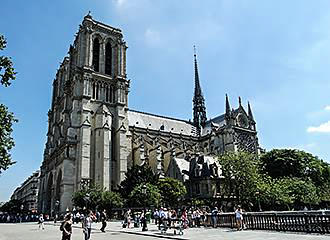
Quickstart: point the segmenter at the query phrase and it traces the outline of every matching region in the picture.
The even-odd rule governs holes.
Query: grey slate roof
[[[180,134],[192,136],[197,136],[196,129],[193,124],[187,121],[158,115],[142,112],[137,111],[130,109],[128,111],[128,116],[129,126],[131,127],[135,126],[136,127],[153,130],[176,133],[176,134]]]

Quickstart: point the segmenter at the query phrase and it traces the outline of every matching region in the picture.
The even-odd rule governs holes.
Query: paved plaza
[[[210,228],[192,228],[185,230],[184,235],[180,236],[173,234],[173,230],[167,232],[165,235],[160,233],[154,224],[148,225],[149,231],[143,233],[140,228],[123,229],[120,222],[108,222],[107,233],[101,233],[98,229],[102,226],[98,223],[93,224],[93,228],[91,240],[103,240],[120,239],[124,240],[145,239],[179,239],[206,240],[211,239],[238,240],[242,239],[247,240],[271,240],[275,239],[286,240],[292,240],[296,239],[303,240],[329,240],[330,236],[326,235],[291,233],[246,230],[237,232],[236,230],[221,228],[216,229]],[[46,223],[45,230],[39,230],[37,223],[23,223],[19,224],[0,224],[0,240],[42,240],[61,239],[61,233],[59,229],[59,222],[56,226],[52,223]],[[72,240],[83,240],[84,238],[80,224],[74,224],[73,231]]]

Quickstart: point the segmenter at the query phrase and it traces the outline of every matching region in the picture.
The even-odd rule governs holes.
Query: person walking
[[[89,240],[91,235],[91,230],[93,219],[92,213],[91,210],[88,214],[87,213],[85,218],[84,218],[82,226],[83,226],[83,231],[85,238],[85,240]]]
[[[103,232],[105,232],[105,229],[107,225],[106,219],[107,220],[106,210],[104,209],[102,213],[101,211],[100,217],[101,223],[102,221],[102,226],[100,230]]]
[[[131,210],[129,209],[125,212],[124,217],[124,224],[128,225],[127,226],[127,228],[130,228],[131,218]]]
[[[40,229],[44,230],[44,221],[43,214],[40,214],[39,219],[38,217],[39,231]]]
[[[238,207],[235,211],[236,224],[237,228],[238,231],[242,230],[242,223],[243,217],[243,213],[240,206],[238,206]]]
[[[212,210],[211,215],[212,225],[215,229],[217,226],[218,211],[218,208],[216,207]]]
[[[66,215],[63,223],[62,223],[63,225],[61,226],[62,234],[62,240],[69,240],[71,239],[72,231],[72,217],[70,213]]]

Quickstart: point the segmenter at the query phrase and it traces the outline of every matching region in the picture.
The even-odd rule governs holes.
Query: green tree
[[[15,144],[13,139],[11,135],[13,130],[12,127],[13,123],[18,121],[14,117],[13,113],[9,111],[7,107],[3,104],[0,104],[0,173],[5,170],[7,170],[9,166],[16,162],[12,161],[10,152],[12,148],[13,148]],[[14,81],[16,77],[16,72],[14,71],[13,64],[10,58],[5,56],[0,56],[0,82],[4,87],[8,87],[13,79]],[[6,48],[6,41],[3,35],[0,34],[0,52]]]
[[[329,188],[330,184],[330,164],[325,162],[317,157],[305,152],[300,150],[288,149],[274,149],[260,156],[261,167],[261,171],[265,174],[269,176],[274,179],[293,178],[301,180],[309,184],[308,187],[313,188],[311,184],[316,188],[317,195],[319,195],[321,200],[326,201],[330,201],[330,192]]]
[[[258,155],[244,152],[231,152],[224,154],[219,157],[219,162],[222,169],[222,173],[224,177],[224,192],[226,195],[230,195],[233,193],[236,195],[238,202],[244,204],[245,208],[249,208],[256,204],[256,192],[259,192],[258,186],[261,176],[259,173],[259,161],[257,156]]]
[[[123,206],[123,200],[120,195],[119,193],[109,191],[104,189],[97,185],[94,185],[94,186],[74,192],[72,198],[74,205],[80,208],[86,208],[94,210],[97,209],[105,209],[109,212],[110,212],[112,208],[121,207]]]
[[[130,194],[135,187],[143,183],[149,183],[153,185],[156,185],[158,181],[158,175],[154,174],[152,170],[149,166],[140,166],[136,165],[127,170],[125,178],[121,183],[120,186],[120,192],[123,198],[127,199]]]
[[[102,192],[104,191],[101,187],[97,185],[94,185],[88,188],[79,190],[73,193],[72,200],[75,206],[77,206],[81,208],[86,208],[95,210],[101,203],[102,196]]]
[[[11,200],[5,203],[0,207],[0,211],[10,213],[18,213],[22,211],[21,207],[23,203],[22,202],[22,201],[14,199]]]
[[[165,178],[163,179],[159,179],[159,182],[158,187],[162,196],[163,202],[166,206],[177,206],[180,199],[181,199],[186,195],[187,191],[183,183],[176,179],[172,178]]]
[[[129,195],[128,199],[127,204],[132,207],[157,206],[159,206],[162,200],[162,197],[159,190],[156,186],[149,183],[146,183],[146,193],[144,194],[142,190],[144,183],[141,183],[134,188]]]
[[[100,201],[99,209],[106,209],[109,214],[113,208],[118,208],[123,207],[123,200],[120,195],[119,193],[108,191],[103,191],[101,197],[101,203]]]

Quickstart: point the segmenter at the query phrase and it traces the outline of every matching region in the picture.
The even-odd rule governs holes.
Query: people
[[[188,226],[188,218],[186,209],[184,207],[181,217],[183,223],[183,227],[185,230]]]
[[[216,207],[212,210],[211,215],[212,226],[215,228],[217,227],[217,222],[218,212],[218,208]]]
[[[89,211],[87,215],[86,213],[86,216],[83,221],[83,231],[85,238],[85,240],[89,240],[91,235],[91,230],[93,219],[92,211]]]
[[[240,206],[238,205],[237,209],[235,211],[236,224],[238,232],[240,230],[242,230],[242,226],[243,214]]]
[[[44,221],[43,214],[40,214],[38,221],[39,226],[39,230],[41,228],[43,231],[44,229]]]
[[[124,225],[127,224],[127,228],[131,227],[130,226],[131,218],[131,210],[129,209],[125,212],[124,217]]]
[[[153,212],[153,216],[155,220],[155,225],[157,225],[159,218],[159,213],[158,209],[155,209],[154,214]]]
[[[100,230],[103,232],[105,232],[105,229],[107,225],[106,220],[107,218],[106,211],[105,209],[101,212],[100,217],[100,219],[102,223],[102,226]]]
[[[72,231],[72,217],[71,213],[67,213],[69,214],[66,214],[63,224],[62,231],[62,240],[69,240],[71,239]]]

